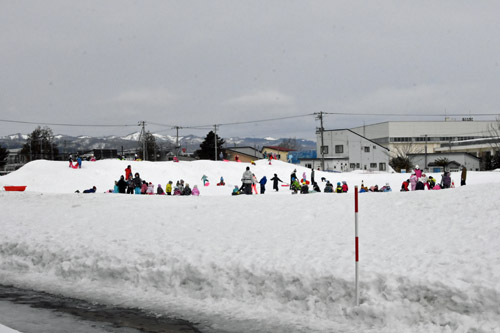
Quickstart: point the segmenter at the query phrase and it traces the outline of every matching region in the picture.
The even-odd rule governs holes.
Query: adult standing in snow
[[[315,172],[313,167],[311,170],[311,184],[313,184],[314,186],[315,180]]]
[[[77,160],[78,168],[81,168],[82,164],[82,160],[80,156],[77,156]]]
[[[464,166],[463,166],[461,174],[461,186],[467,185],[466,184],[467,168]]]
[[[273,190],[279,191],[278,182],[282,182],[281,178],[280,180],[279,178],[276,173],[275,173],[273,178],[269,179],[273,181]]]
[[[132,173],[131,165],[128,165],[126,169],[125,170],[125,178],[127,181]]]
[[[250,172],[250,167],[247,166],[245,172],[243,173],[241,181],[242,181],[243,185],[243,190],[245,194],[250,195],[252,194],[252,190],[253,176],[251,170]]]

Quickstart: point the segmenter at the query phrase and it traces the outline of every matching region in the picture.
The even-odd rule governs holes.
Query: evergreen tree
[[[409,171],[413,168],[413,164],[410,160],[408,156],[397,156],[392,158],[391,157],[389,164],[396,172],[401,172],[401,170]]]
[[[139,143],[139,147],[138,151],[139,155],[144,160],[148,160],[152,161],[156,160],[156,155],[160,152],[160,148],[159,147],[156,143],[156,139],[155,137],[151,132],[147,131],[141,139]],[[146,155],[145,157],[143,153],[144,145],[144,139],[145,141],[146,151]]]
[[[204,140],[200,145],[200,149],[195,152],[195,154],[198,158],[203,159],[214,160],[216,159],[215,152],[215,140],[217,140],[217,155],[222,151],[222,147],[225,142],[225,140],[221,138],[212,131],[210,131]],[[217,158],[218,160],[218,155]]]
[[[500,149],[498,152],[497,150],[492,158],[492,169],[500,169]]]
[[[7,158],[9,154],[9,153],[7,149],[1,146],[0,147],[0,168],[3,168],[7,162]]]
[[[39,159],[43,159],[54,160],[57,156],[59,152],[57,146],[54,142],[54,137],[53,133],[51,129],[47,127],[41,128],[39,125],[28,137],[27,141],[22,147],[21,154],[25,156],[28,161]]]

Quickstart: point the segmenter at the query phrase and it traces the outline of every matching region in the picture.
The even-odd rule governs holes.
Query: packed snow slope
[[[351,186],[348,194],[315,193],[291,195],[286,186],[274,193],[270,182],[264,195],[230,196],[232,185],[240,185],[241,175],[248,164],[231,162],[132,162],[112,160],[84,163],[82,169],[71,169],[63,162],[35,161],[0,179],[0,185],[28,185],[26,192],[0,192],[1,225],[0,242],[0,283],[41,290],[98,302],[143,308],[197,322],[204,332],[500,332],[500,265],[499,172],[469,172],[467,186],[437,191],[398,192],[401,183],[408,175],[392,173],[325,173],[316,171],[316,181],[324,177],[333,182],[345,180]],[[146,180],[156,184],[183,179],[192,186],[197,184],[201,191],[200,197],[126,195],[107,193],[128,164]],[[354,306],[354,187],[362,181],[367,185],[390,183],[396,191],[388,193],[364,193],[359,195],[361,305]],[[265,175],[269,180],[275,172],[286,183],[295,167],[300,178],[305,170],[309,180],[310,170],[280,162],[258,161],[251,169],[259,179]],[[97,194],[74,194],[93,185],[99,190]],[[201,187],[201,176],[208,175],[211,186]],[[214,186],[222,175],[227,186]],[[455,184],[459,183],[459,174],[452,174]]]

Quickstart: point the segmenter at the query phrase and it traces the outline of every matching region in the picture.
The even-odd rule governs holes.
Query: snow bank
[[[19,331],[16,331],[10,328],[0,324],[0,333],[16,333]]]
[[[137,306],[199,322],[203,330],[218,332],[320,332],[331,331],[354,332],[442,332],[495,331],[500,321],[500,227],[497,189],[491,183],[500,183],[500,173],[469,172],[468,186],[449,190],[360,194],[361,305],[354,308],[354,219],[352,194],[326,194],[290,195],[289,189],[274,193],[269,185],[265,195],[230,197],[230,184],[239,184],[245,164],[230,162],[133,163],[133,171],[156,183],[182,178],[199,186],[204,173],[214,184],[222,174],[229,186],[203,188],[201,197],[142,196],[98,193],[94,195],[66,193],[96,185],[100,189],[112,183],[122,172],[128,162],[106,161],[84,164],[83,170],[74,170],[61,163],[42,161],[29,164],[15,173],[0,178],[0,184],[28,185],[29,192],[17,193],[1,192],[2,230],[0,237],[0,283],[8,284],[123,306]],[[368,185],[391,183],[396,189],[407,176],[396,174],[333,174],[316,172],[316,180],[324,176],[334,182],[345,180],[352,186],[362,180]],[[276,174],[285,181],[296,166],[275,162],[271,167],[262,161],[251,167],[258,177]],[[297,167],[297,176],[307,169]]]

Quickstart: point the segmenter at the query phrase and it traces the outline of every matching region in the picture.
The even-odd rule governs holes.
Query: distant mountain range
[[[55,141],[59,148],[60,152],[67,152],[86,151],[94,149],[116,149],[119,151],[133,149],[139,146],[138,140],[141,132],[135,132],[125,136],[104,136],[100,137],[82,136],[55,135]],[[231,138],[223,138],[226,142],[224,147],[238,147],[249,146],[259,149],[265,146],[277,146],[288,138]],[[19,133],[6,136],[0,137],[0,145],[9,149],[22,148],[29,135]],[[197,150],[205,138],[191,135],[179,136],[179,145],[189,153]],[[176,143],[176,136],[154,134],[157,143],[161,149],[169,150],[174,148]],[[316,149],[316,144],[314,141],[302,139],[295,139],[297,150],[312,150]]]

